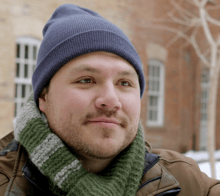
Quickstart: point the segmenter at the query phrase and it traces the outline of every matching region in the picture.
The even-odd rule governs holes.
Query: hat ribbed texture
[[[43,34],[44,38],[40,47],[37,62],[37,66],[32,78],[34,93],[34,99],[37,104],[38,102],[38,98],[43,89],[49,82],[55,73],[65,64],[74,58],[91,52],[102,51],[114,53],[128,61],[135,69],[139,77],[141,96],[143,95],[145,84],[144,75],[140,58],[132,44],[126,35],[117,27],[93,11],[70,4],[64,4],[55,10],[52,16],[43,29]]]

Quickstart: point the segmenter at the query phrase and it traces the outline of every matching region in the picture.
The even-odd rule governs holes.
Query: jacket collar
[[[167,195],[171,193],[174,195],[179,193],[181,189],[179,186],[179,182],[159,163],[160,159],[160,156],[147,152],[151,149],[150,148],[149,144],[146,150],[145,161],[145,165],[141,182],[137,193],[136,196],[143,195]]]

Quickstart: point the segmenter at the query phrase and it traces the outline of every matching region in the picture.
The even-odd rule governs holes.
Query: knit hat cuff
[[[134,67],[139,77],[140,86],[141,98],[144,91],[145,84],[144,75],[141,69],[141,61],[136,51],[130,42],[129,42],[122,37],[110,31],[97,30],[95,31],[90,31],[86,32],[70,37],[57,45],[50,50],[45,56],[42,61],[40,61],[33,75],[32,81],[34,90],[34,100],[38,105],[38,98],[43,89],[49,82],[55,73],[65,64],[74,58],[78,57],[78,56],[92,52],[101,51],[110,52],[122,57],[130,63]],[[54,58],[56,58],[56,63],[54,63]]]

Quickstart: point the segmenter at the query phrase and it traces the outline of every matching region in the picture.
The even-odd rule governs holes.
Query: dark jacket
[[[146,148],[145,167],[139,189],[137,192],[136,196],[151,196],[155,195],[160,196],[172,196],[176,195],[181,196],[198,196],[202,195],[215,196],[220,195],[220,182],[210,178],[200,171],[196,163],[191,159],[187,158],[176,152],[165,150],[155,150],[152,153],[148,145]],[[13,139],[13,134],[11,133],[1,140],[0,141],[0,196],[21,196],[25,195],[34,196],[47,196],[54,195],[49,191],[47,178],[40,173],[30,160],[26,151],[20,144]]]

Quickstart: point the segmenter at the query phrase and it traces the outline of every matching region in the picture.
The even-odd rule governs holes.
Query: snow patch
[[[191,150],[184,154],[184,155],[193,159],[197,162],[201,171],[205,173],[210,177],[211,177],[211,171],[209,159],[209,153],[206,151],[193,151]],[[216,161],[215,164],[216,173],[216,177],[219,181],[220,179],[220,150],[217,150],[216,152],[215,150],[214,157]]]

